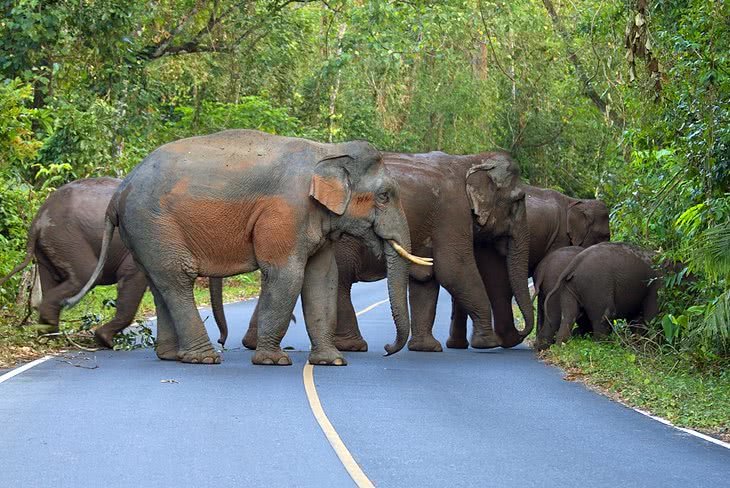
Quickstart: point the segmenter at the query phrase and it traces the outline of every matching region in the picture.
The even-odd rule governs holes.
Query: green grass
[[[609,341],[599,342],[583,338],[574,338],[563,346],[554,346],[542,355],[545,360],[566,370],[570,379],[580,379],[610,396],[623,402],[667,419],[676,425],[701,430],[728,440],[730,434],[730,364],[722,363],[700,368],[689,358],[676,353],[644,353],[615,336]]]
[[[76,347],[64,336],[44,336],[32,328],[36,323],[37,314],[33,313],[27,323],[30,327],[18,328],[16,326],[25,314],[23,309],[10,308],[0,308],[0,368],[14,367],[18,363],[38,358],[46,354],[58,352]],[[90,330],[112,318],[115,311],[113,302],[116,297],[116,286],[97,286],[74,307],[61,313],[61,329],[71,336],[76,343],[86,347],[95,347]],[[250,298],[258,295],[260,286],[260,273],[256,272],[224,279],[223,296],[224,303]],[[141,321],[148,317],[155,315],[154,299],[148,290],[144,296],[137,313],[136,320]],[[208,306],[211,302],[206,280],[198,280],[194,289],[195,300],[198,306]]]

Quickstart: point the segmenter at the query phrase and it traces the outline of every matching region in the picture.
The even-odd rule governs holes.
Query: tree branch
[[[553,5],[551,0],[543,0],[543,3],[550,17],[554,27],[562,39],[568,56],[575,69],[577,75],[583,87],[584,93],[603,114],[606,117],[615,125],[619,127],[624,127],[625,123],[622,117],[617,113],[611,110],[607,104],[596,91],[593,87],[591,80],[587,75],[585,70],[573,47],[570,35],[562,22]]]

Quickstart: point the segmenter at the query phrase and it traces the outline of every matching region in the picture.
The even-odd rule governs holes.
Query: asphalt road
[[[392,340],[395,333],[386,302],[362,315],[359,320],[371,352],[347,354],[348,367],[314,367],[314,379],[323,410],[360,467],[375,486],[392,487],[466,486],[573,487],[718,487],[730,484],[730,450],[668,427],[594,393],[579,384],[563,381],[561,372],[536,360],[531,349],[421,353],[404,351],[392,357],[382,358],[382,346]],[[0,384],[0,487],[79,487],[257,486],[340,487],[355,486],[314,417],[303,387],[302,372],[309,346],[299,308],[283,344],[294,347],[292,367],[254,367],[250,362],[251,352],[239,348],[254,302],[249,301],[225,307],[232,331],[222,366],[188,365],[157,360],[153,351],[78,353],[48,360]],[[387,298],[384,282],[356,285],[353,295],[356,311]],[[450,301],[443,294],[437,317],[437,338],[446,341]],[[210,318],[211,339],[218,338]]]

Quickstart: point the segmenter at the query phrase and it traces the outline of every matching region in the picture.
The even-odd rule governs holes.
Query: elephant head
[[[524,337],[528,335],[534,326],[534,315],[528,287],[529,237],[525,199],[525,195],[518,165],[508,154],[498,152],[477,155],[478,162],[468,170],[466,180],[466,190],[475,219],[478,236],[493,241],[499,246],[504,246],[511,289],[519,306],[525,321],[525,328],[520,334]]]
[[[598,243],[610,240],[609,215],[607,208],[604,202],[600,200],[586,199],[588,200],[578,200],[571,203],[567,210],[567,231],[572,246],[577,246],[588,247]]]
[[[331,232],[335,235],[345,233],[358,238],[378,256],[385,254],[387,266],[388,286],[391,309],[397,332],[396,342],[385,347],[388,356],[396,352],[406,345],[410,332],[407,293],[409,270],[409,261],[418,264],[431,265],[431,258],[419,258],[410,254],[411,245],[408,224],[400,201],[398,185],[385,168],[379,152],[367,142],[356,141],[337,145],[343,152],[335,156],[329,156],[317,162],[311,182],[310,196],[331,211]]]

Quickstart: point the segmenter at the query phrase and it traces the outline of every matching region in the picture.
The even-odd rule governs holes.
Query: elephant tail
[[[560,289],[565,286],[565,283],[573,278],[578,260],[575,257],[561,274],[552,290],[547,293],[544,304],[544,316],[546,321],[550,324],[555,327],[559,326],[562,319],[562,313],[560,307]]]
[[[31,225],[28,237],[28,241],[26,247],[26,255],[24,260],[19,264],[6,276],[0,279],[0,287],[13,276],[20,271],[29,265],[33,259],[39,232],[36,224],[37,220],[37,216],[33,221]]]
[[[88,281],[80,291],[75,295],[62,301],[62,306],[68,308],[75,306],[95,284],[104,266],[107,257],[108,251],[113,235],[115,227],[115,224],[108,212],[105,218],[105,227],[100,254],[97,265]]]
[[[222,283],[223,279],[210,277],[209,280],[209,287],[211,303],[211,306],[215,320],[220,332],[219,343],[224,347],[228,334],[228,328],[226,318],[224,312],[222,294],[223,290]]]

